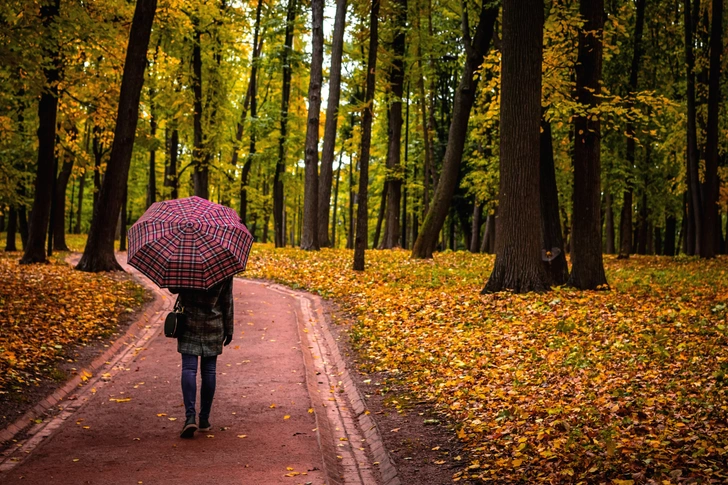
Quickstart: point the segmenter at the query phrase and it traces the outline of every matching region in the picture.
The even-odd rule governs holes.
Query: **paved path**
[[[346,393],[356,401],[356,392],[336,381],[343,373],[325,359],[331,354],[325,347],[314,313],[308,312],[297,294],[271,285],[238,279],[234,283],[235,315],[235,337],[218,359],[217,389],[210,420],[214,430],[197,434],[193,441],[178,438],[185,417],[180,388],[180,356],[176,351],[176,340],[165,338],[159,324],[173,302],[166,291],[155,290],[157,297],[152,317],[129,328],[131,337],[137,339],[136,346],[102,368],[76,389],[76,394],[60,401],[61,415],[38,427],[12,456],[0,457],[0,481],[4,484],[157,484],[161,483],[270,484],[377,484],[376,475],[364,448],[377,442],[377,432],[356,425],[357,416],[367,420],[363,408],[352,414],[344,397]],[[398,483],[391,469],[381,469],[384,483]],[[375,449],[374,460],[386,458],[385,450]]]

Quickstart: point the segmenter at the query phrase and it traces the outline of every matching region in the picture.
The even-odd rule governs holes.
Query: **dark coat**
[[[233,335],[234,329],[234,304],[232,295],[233,279],[229,278],[207,290],[193,290],[178,288],[170,288],[171,293],[179,293],[180,303],[187,318],[186,324],[178,340],[178,352],[205,357],[218,355],[222,353],[224,339],[226,335]]]

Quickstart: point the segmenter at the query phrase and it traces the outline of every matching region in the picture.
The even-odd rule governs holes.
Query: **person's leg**
[[[195,417],[195,410],[197,387],[197,383],[196,379],[198,362],[198,355],[182,354],[182,365],[181,384],[185,409],[186,418]]]
[[[200,421],[209,419],[210,412],[215,392],[216,382],[216,364],[217,356],[210,357],[201,357],[201,378],[202,382],[201,395],[201,400]]]

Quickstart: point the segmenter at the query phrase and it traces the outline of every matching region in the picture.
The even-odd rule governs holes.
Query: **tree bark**
[[[540,292],[548,290],[548,279],[542,264],[539,204],[539,174],[541,103],[541,71],[543,51],[544,0],[504,0],[502,19],[503,24],[501,82],[500,143],[500,183],[498,228],[495,242],[496,258],[493,270],[483,290],[483,293],[510,290],[520,293],[532,291]]]
[[[482,253],[493,254],[495,245],[496,223],[497,218],[495,212],[492,214],[488,214],[486,218],[483,239],[481,245],[480,252]]]
[[[251,74],[249,87],[250,91],[250,108],[251,116],[250,139],[249,152],[243,167],[241,175],[240,205],[239,214],[243,224],[247,224],[247,193],[248,179],[252,164],[253,158],[256,152],[256,144],[257,94],[257,75],[259,58],[261,53],[255,46],[259,45],[260,26],[260,22],[262,6],[262,0],[258,0],[256,10],[256,17],[254,31],[254,46],[251,63]]]
[[[700,251],[702,244],[702,229],[703,209],[701,200],[699,174],[699,155],[697,141],[696,112],[695,75],[694,71],[695,63],[693,48],[693,20],[690,8],[690,0],[684,0],[684,18],[687,89],[687,174],[690,216],[688,220],[688,238],[687,251],[690,256]],[[697,14],[699,0],[695,0],[694,6]]]
[[[483,58],[489,47],[499,9],[485,2],[480,12],[479,20],[474,39],[470,41],[467,13],[463,8],[463,21],[466,52],[466,59],[460,83],[456,91],[447,145],[441,175],[434,194],[432,202],[412,251],[412,256],[416,258],[431,258],[437,244],[437,238],[447,216],[458,179],[459,169],[468,132],[467,128],[471,109],[474,102],[478,80],[472,75],[482,62]],[[538,87],[540,96],[540,76],[539,74]],[[541,26],[537,33],[543,31]],[[542,1],[539,8],[543,9]]]
[[[542,243],[542,258],[544,266],[550,285],[562,285],[566,283],[569,276],[568,265],[566,260],[563,242],[557,187],[556,182],[551,125],[548,120],[542,119],[541,123],[540,146],[540,204]]]
[[[403,179],[403,196],[401,226],[401,230],[402,248],[408,249],[408,208],[407,173],[409,162],[409,127],[410,105],[410,86],[408,81],[407,88],[407,98],[405,120],[405,131],[404,154]]]
[[[329,87],[321,162],[318,203],[318,238],[320,247],[328,247],[332,245],[328,235],[329,227],[329,216],[334,154],[336,138],[340,93],[343,46],[347,0],[337,0],[332,43]]]
[[[282,57],[283,71],[281,107],[280,135],[278,142],[278,157],[274,174],[273,187],[274,238],[275,248],[285,247],[285,238],[284,215],[285,209],[283,177],[285,170],[286,151],[285,146],[287,134],[287,126],[291,84],[292,69],[290,63],[290,56],[292,49],[297,4],[297,0],[289,0],[287,8],[286,31]]]
[[[119,251],[127,251],[127,216],[128,194],[128,184],[126,184],[124,188],[123,197],[121,206],[120,223]]]
[[[382,191],[377,220],[373,243],[373,248],[379,248],[379,244],[381,232],[382,227],[386,210],[386,206],[387,200],[386,196],[388,191],[388,186],[389,182],[385,180]]]
[[[355,230],[354,209],[354,205],[356,194],[354,191],[354,179],[353,175],[354,169],[354,162],[352,157],[349,166],[349,191],[348,218],[349,222],[347,236],[346,249],[354,249],[354,234]]]
[[[378,38],[378,27],[380,4],[380,0],[372,0],[372,4],[370,16],[370,33],[364,105],[362,116],[362,129],[360,153],[360,164],[358,200],[355,243],[354,247],[353,270],[362,272],[365,268],[365,251],[368,241],[368,209],[367,204],[369,175],[368,174],[370,151],[373,110],[373,102],[375,87],[375,77],[377,60]]]
[[[193,76],[193,107],[194,111],[193,116],[193,172],[192,177],[194,185],[194,195],[205,199],[209,199],[209,168],[206,164],[206,148],[203,143],[204,137],[202,123],[203,112],[202,89],[202,69],[201,46],[201,28],[199,24],[200,20],[196,13],[192,18],[194,33],[194,38],[192,58]]]
[[[568,284],[579,289],[599,289],[607,286],[602,259],[601,213],[600,120],[598,115],[582,115],[574,116],[574,145],[573,158],[574,170],[571,254],[572,269]],[[576,70],[576,97],[578,102],[591,112],[598,105],[601,88],[604,15],[604,0],[580,0],[580,11],[585,23],[579,35],[579,43]]]
[[[81,223],[83,211],[83,204],[84,192],[86,177],[85,167],[84,170],[80,173],[79,186],[77,198],[77,202],[76,217],[75,225],[73,230],[74,234],[81,234]]]
[[[99,197],[97,209],[94,214],[86,247],[76,268],[83,271],[96,272],[122,269],[114,255],[114,232],[127,182],[138,116],[140,95],[143,84],[147,50],[157,3],[156,0],[137,0],[131,27],[119,98],[119,106],[114,138],[109,161]]]
[[[171,187],[171,192],[170,196],[172,200],[178,198],[179,178],[177,171],[177,167],[179,147],[179,132],[175,124],[172,130],[172,133],[169,140],[169,164],[166,171],[165,178],[165,186]]]
[[[65,222],[66,192],[67,186],[72,172],[74,161],[74,155],[70,153],[65,153],[64,160],[56,181],[56,189],[54,195],[55,200],[54,202],[56,214],[53,226],[53,249],[59,251],[69,251],[65,238]]]
[[[677,222],[675,216],[668,216],[666,220],[664,241],[663,248],[663,254],[669,256],[674,256],[676,253],[676,236]]]
[[[156,147],[154,143],[156,142],[157,124],[155,116],[155,108],[153,100],[150,103],[150,133],[152,140],[152,147],[150,148],[149,159],[149,169],[147,189],[147,195],[146,206],[147,208],[153,204],[156,200]],[[154,97],[154,91],[150,89],[150,98]]]
[[[721,100],[720,86],[721,64],[721,54],[723,50],[722,31],[723,9],[723,0],[712,0],[712,20],[710,42],[710,62],[707,128],[705,170],[703,190],[704,201],[700,254],[701,258],[714,258],[720,251],[720,216],[718,203],[719,199],[719,180],[718,175],[720,106]]]
[[[403,119],[402,112],[402,99],[404,91],[404,75],[405,37],[407,18],[407,0],[398,0],[391,5],[396,10],[393,21],[394,37],[392,47],[393,58],[390,73],[390,84],[392,100],[389,107],[388,126],[388,146],[386,162],[387,172],[387,188],[386,219],[381,249],[389,249],[400,246],[400,222],[402,179],[401,152],[401,135]]]
[[[6,237],[6,244],[5,251],[8,252],[17,251],[16,241],[17,227],[18,215],[15,207],[11,206],[8,213],[8,221]]]
[[[301,248],[305,250],[319,250],[318,200],[319,194],[318,160],[319,122],[321,100],[323,51],[323,22],[324,0],[311,0],[312,16],[312,55],[308,99],[308,115],[304,157],[305,169],[303,230],[301,244]]]
[[[331,235],[331,247],[336,247],[336,239],[337,217],[337,209],[338,201],[339,187],[341,172],[341,168],[343,156],[344,151],[342,146],[342,150],[340,151],[336,175],[333,208],[332,212]]]
[[[41,18],[45,31],[44,35],[46,44],[43,55],[52,62],[44,66],[43,72],[45,79],[44,88],[41,94],[38,109],[39,126],[37,131],[38,141],[38,149],[34,199],[31,216],[27,245],[24,244],[24,254],[20,264],[43,263],[47,262],[44,244],[49,223],[52,200],[52,186],[56,175],[54,170],[55,158],[54,150],[55,146],[58,97],[58,84],[61,69],[60,60],[60,47],[55,40],[56,36],[50,30],[55,28],[55,19],[60,15],[60,0],[54,0],[42,5],[40,9]]]

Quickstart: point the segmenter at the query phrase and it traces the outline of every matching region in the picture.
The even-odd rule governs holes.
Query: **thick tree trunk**
[[[127,251],[127,216],[128,194],[128,183],[124,188],[123,198],[121,207],[120,222],[119,251]]]
[[[285,238],[284,215],[285,209],[283,176],[285,172],[285,158],[286,153],[285,146],[287,134],[287,126],[290,95],[292,70],[290,60],[290,55],[292,50],[297,4],[296,0],[289,0],[287,8],[286,31],[282,57],[283,71],[280,131],[278,143],[278,157],[275,170],[273,184],[274,241],[277,248],[285,246]]]
[[[64,161],[56,181],[56,187],[54,195],[55,200],[54,203],[56,214],[53,226],[53,249],[59,251],[69,251],[65,238],[65,220],[66,196],[67,186],[72,172],[74,161],[74,155],[70,153],[66,153],[64,157]]]
[[[484,56],[490,45],[495,21],[498,15],[498,9],[485,2],[480,12],[479,21],[472,43],[470,42],[467,12],[463,11],[463,25],[466,32],[466,59],[460,83],[455,94],[452,118],[449,131],[448,142],[443,162],[443,169],[432,202],[412,251],[412,256],[416,258],[431,258],[437,243],[437,238],[447,216],[458,179],[460,165],[468,131],[467,128],[471,109],[474,102],[478,80],[473,74],[482,62]],[[540,74],[538,82],[540,94]]]
[[[545,271],[550,280],[550,285],[562,285],[567,282],[569,275],[568,266],[564,249],[557,188],[556,182],[551,125],[546,119],[542,119],[541,124],[540,147],[540,202],[542,245],[542,256]]]
[[[42,22],[45,30],[44,34],[46,46],[43,53],[46,58],[52,61],[43,68],[45,80],[44,88],[41,94],[38,109],[39,126],[37,131],[38,143],[38,149],[34,199],[31,215],[30,228],[27,244],[24,244],[24,254],[20,262],[24,264],[47,262],[44,246],[45,239],[49,224],[52,200],[52,186],[56,176],[54,168],[55,160],[54,152],[56,133],[56,125],[58,98],[58,84],[61,69],[60,60],[60,48],[51,29],[55,28],[55,18],[59,16],[60,0],[53,0],[40,8]]]
[[[255,46],[259,46],[260,27],[262,4],[262,0],[258,0],[256,10],[256,21],[255,19],[253,50],[251,64],[251,74],[249,87],[250,93],[250,108],[251,118],[250,137],[249,152],[243,167],[241,175],[240,203],[239,210],[239,214],[243,224],[248,224],[247,205],[248,202],[247,197],[248,177],[252,166],[252,162],[256,152],[256,144],[257,100],[257,75],[259,58],[261,53]]]
[[[548,279],[542,264],[539,203],[539,177],[541,98],[541,71],[543,51],[544,0],[504,0],[502,17],[503,27],[503,49],[501,74],[500,147],[500,167],[499,218],[495,244],[496,258],[493,270],[482,292],[510,290],[520,293],[532,291],[544,291],[548,289]]]
[[[102,145],[101,138],[102,130],[98,125],[94,125],[93,130],[93,136],[92,149],[94,157],[94,176],[93,180],[94,184],[93,203],[92,214],[96,212],[98,202],[98,198],[101,188],[102,179],[101,172],[101,165],[104,152],[103,143]]]
[[[391,6],[396,10],[393,21],[394,37],[392,47],[393,58],[390,73],[391,102],[389,106],[388,127],[388,146],[386,162],[387,172],[387,190],[386,217],[383,240],[379,248],[388,249],[400,246],[400,222],[402,179],[401,152],[401,135],[403,119],[402,114],[402,99],[404,91],[404,75],[405,37],[407,18],[407,0],[396,0]]]
[[[155,107],[153,101],[150,104],[150,134],[153,143],[151,149],[150,147],[149,160],[146,208],[147,208],[156,201],[156,148],[154,144],[156,138],[157,128],[157,124],[155,116]],[[150,89],[150,98],[154,97],[154,91]]]
[[[119,98],[119,106],[114,137],[109,161],[91,226],[88,241],[81,259],[76,268],[80,270],[93,272],[115,270],[122,270],[114,255],[114,231],[126,188],[138,117],[139,103],[146,65],[146,58],[151,30],[157,4],[156,0],[137,0],[131,27]]]
[[[600,123],[599,116],[581,116],[574,117],[574,149],[573,153],[574,175],[571,258],[572,269],[568,284],[580,289],[598,289],[608,286],[602,262],[601,211]],[[598,105],[601,88],[600,84],[602,71],[602,41],[604,22],[604,7],[603,0],[580,0],[580,12],[585,21],[585,25],[580,33],[576,74],[576,100],[587,109],[592,110]]]
[[[369,175],[368,175],[370,152],[372,120],[373,116],[373,103],[375,87],[375,76],[377,60],[378,38],[378,28],[380,4],[380,0],[372,0],[372,4],[370,16],[370,34],[364,105],[362,117],[362,129],[360,155],[359,189],[357,198],[358,204],[357,211],[356,232],[354,248],[353,270],[362,272],[365,268],[365,251],[368,241],[368,209],[367,204]]]
[[[690,8],[690,0],[684,0],[685,53],[686,57],[687,97],[687,173],[690,215],[688,237],[687,251],[690,256],[701,250],[702,241],[703,206],[701,201],[699,171],[699,156],[697,140],[696,111],[695,76],[694,70],[695,62],[693,51],[693,20]],[[696,6],[700,0],[694,0]]]
[[[720,88],[721,64],[721,54],[723,50],[722,32],[723,6],[724,0],[712,0],[712,20],[710,42],[710,62],[708,111],[705,168],[703,192],[704,199],[702,232],[701,237],[700,254],[701,258],[713,258],[720,252],[720,238],[719,187],[718,168],[719,150],[719,121],[721,97]]]
[[[17,227],[18,215],[15,207],[11,206],[8,213],[8,221],[6,237],[6,244],[5,251],[9,252],[13,251],[17,251],[16,241]]]
[[[320,247],[328,247],[332,245],[328,235],[329,227],[329,217],[331,190],[333,173],[333,164],[336,138],[340,93],[343,45],[347,0],[337,0],[332,42],[330,75],[323,145],[321,157],[321,163],[318,202],[318,238]]]
[[[312,16],[312,55],[308,99],[308,115],[304,157],[305,169],[303,230],[301,244],[301,248],[305,250],[319,250],[318,202],[319,194],[318,160],[319,121],[321,101],[323,50],[323,20],[324,0],[311,0]]]
[[[677,222],[675,216],[668,216],[666,220],[665,230],[665,234],[663,248],[663,254],[669,256],[674,256],[676,253],[676,236]]]
[[[200,20],[196,13],[192,18],[193,22],[194,38],[192,58],[193,76],[193,106],[194,110],[193,115],[193,172],[192,177],[194,185],[194,195],[205,199],[209,199],[209,168],[206,164],[206,148],[203,142],[204,137],[202,123],[203,111],[202,88],[202,67],[201,44],[201,27],[199,24]]]

